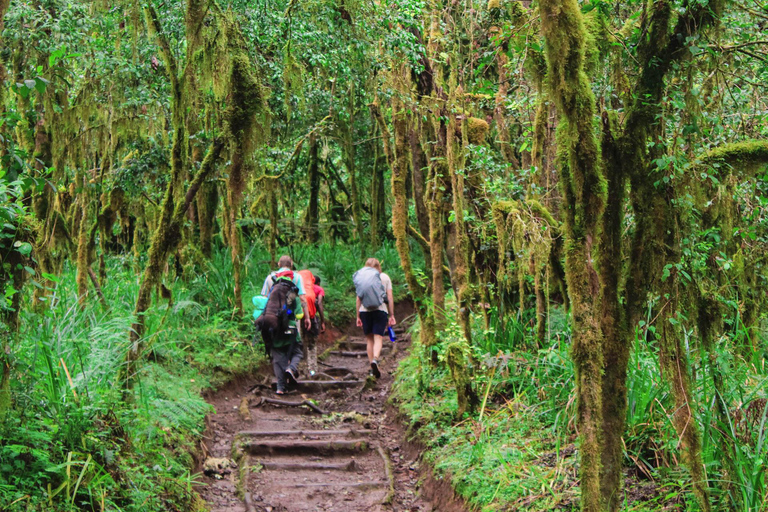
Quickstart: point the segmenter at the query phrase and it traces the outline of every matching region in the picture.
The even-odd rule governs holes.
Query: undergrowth
[[[234,315],[231,259],[227,251],[217,251],[209,261],[164,284],[171,291],[171,298],[157,298],[146,319],[145,349],[132,392],[123,395],[120,386],[139,281],[129,256],[110,256],[107,261],[107,280],[101,284],[109,310],[92,294],[82,308],[78,306],[74,266],[67,265],[47,297],[47,304],[37,310],[24,306],[19,337],[13,344],[11,386],[14,406],[0,424],[0,511],[191,511],[204,509],[195,491],[199,476],[194,473],[207,414],[212,411],[202,396],[238,376],[254,372],[264,361],[262,346],[253,346],[250,297],[260,292],[264,277],[270,272],[269,257],[258,243],[247,254],[244,271],[245,319]],[[323,277],[329,318],[335,323],[354,318],[354,298],[351,274],[363,264],[357,247],[321,246],[294,249],[298,269],[307,267]],[[405,289],[395,250],[387,244],[375,254],[403,294]]]
[[[392,398],[408,427],[410,435],[425,447],[424,458],[440,478],[448,478],[457,493],[471,506],[482,511],[521,510],[532,511],[579,510],[578,471],[578,438],[575,426],[574,368],[569,356],[570,335],[564,313],[559,309],[552,309],[546,344],[536,342],[529,316],[509,318],[502,327],[493,310],[489,330],[476,323],[472,346],[474,388],[481,402],[473,413],[457,418],[457,395],[449,371],[417,344],[398,369]],[[765,476],[768,445],[768,409],[748,408],[750,403],[761,404],[767,378],[765,365],[734,361],[736,350],[727,350],[713,362],[704,355],[692,352],[691,359],[697,362],[694,373],[696,414],[704,428],[704,457],[715,509],[752,511],[765,510],[766,497]],[[646,330],[638,329],[628,373],[627,429],[624,436],[625,456],[625,480],[622,511],[698,510],[691,493],[691,481],[681,463],[680,446],[670,418],[675,405],[660,370],[658,348]],[[452,318],[438,338],[437,356],[462,334]],[[725,396],[714,391],[712,368],[718,368],[724,379]],[[725,402],[725,423],[715,415],[717,400]],[[734,343],[733,339],[722,339],[721,344]]]

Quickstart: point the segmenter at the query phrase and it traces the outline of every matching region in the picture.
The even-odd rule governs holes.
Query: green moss
[[[489,125],[485,120],[474,117],[470,117],[466,119],[467,137],[469,143],[477,145],[483,144],[489,132]]]
[[[721,145],[709,151],[697,159],[694,165],[694,170],[706,167],[714,169],[722,177],[724,173],[733,170],[738,174],[743,172],[752,173],[768,163],[768,141],[752,140]]]

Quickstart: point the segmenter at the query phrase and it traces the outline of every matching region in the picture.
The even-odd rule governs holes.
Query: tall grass
[[[78,306],[74,268],[67,266],[49,300],[49,308],[39,314],[26,307],[21,313],[21,329],[12,354],[14,370],[12,377],[13,409],[0,426],[0,502],[2,510],[104,510],[145,511],[168,509],[193,509],[196,497],[189,484],[194,452],[204,428],[204,416],[210,410],[199,391],[230,379],[229,374],[245,372],[259,364],[260,355],[247,343],[245,333],[218,306],[231,288],[227,277],[226,254],[216,254],[219,266],[212,265],[206,281],[186,283],[180,280],[169,284],[174,302],[158,301],[148,314],[145,359],[138,372],[134,395],[124,403],[119,381],[127,350],[138,280],[121,257],[108,258],[107,279],[102,288],[111,310],[105,311],[97,299],[90,297],[82,308]]]
[[[107,258],[107,280],[101,284],[110,310],[106,311],[95,297],[89,297],[83,308],[78,305],[74,267],[67,264],[42,313],[24,307],[18,340],[13,343],[12,410],[0,425],[0,510],[21,511],[119,510],[129,512],[171,510],[193,510],[197,506],[193,483],[197,477],[189,472],[204,429],[204,417],[210,410],[200,392],[222,384],[236,375],[251,372],[260,365],[263,351],[251,345],[252,327],[248,313],[242,320],[235,317],[230,252],[221,249],[197,268],[185,269],[185,278],[167,276],[164,284],[171,290],[172,300],[156,298],[146,317],[143,360],[136,371],[133,393],[126,398],[119,389],[139,283],[128,257],[114,256]],[[331,320],[338,323],[354,315],[354,298],[350,275],[362,265],[358,247],[321,245],[292,248],[299,268],[310,268],[323,277]],[[264,278],[271,270],[266,248],[255,242],[245,254],[243,274],[243,298],[247,309],[251,296],[260,292]],[[387,243],[376,254],[401,290],[405,289],[395,249]]]

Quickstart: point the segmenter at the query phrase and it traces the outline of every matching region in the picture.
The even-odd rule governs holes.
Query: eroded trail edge
[[[287,394],[279,396],[274,393],[274,378],[267,369],[259,381],[237,383],[213,396],[210,400],[217,413],[209,417],[204,483],[201,493],[212,512],[375,511],[379,510],[428,511],[435,508],[419,494],[420,473],[417,450],[403,448],[403,433],[387,402],[393,380],[392,373],[410,344],[410,337],[399,329],[397,342],[385,341],[381,362],[382,377],[377,381],[367,378],[369,368],[362,337],[342,337],[324,355],[319,374],[308,380],[301,380],[296,388]]]

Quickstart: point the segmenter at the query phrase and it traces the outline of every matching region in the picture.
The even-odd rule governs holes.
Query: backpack
[[[307,305],[307,313],[310,319],[314,319],[317,311],[316,300],[316,296],[314,290],[314,284],[315,280],[313,275],[310,270],[306,269],[297,272],[302,277]]]
[[[276,278],[262,313],[256,321],[256,326],[261,332],[268,350],[270,345],[276,348],[282,348],[288,346],[296,341],[296,328],[289,324],[295,319],[296,302],[298,297],[299,289],[287,276]]]
[[[258,319],[262,314],[265,308],[268,301],[268,297],[261,295],[257,295],[252,298],[252,302],[255,308],[253,315],[254,320]]]
[[[386,292],[382,282],[380,273],[375,268],[369,267],[364,267],[353,274],[353,280],[356,290],[356,294],[361,300],[363,306],[367,309],[372,310],[377,308],[386,301]]]

